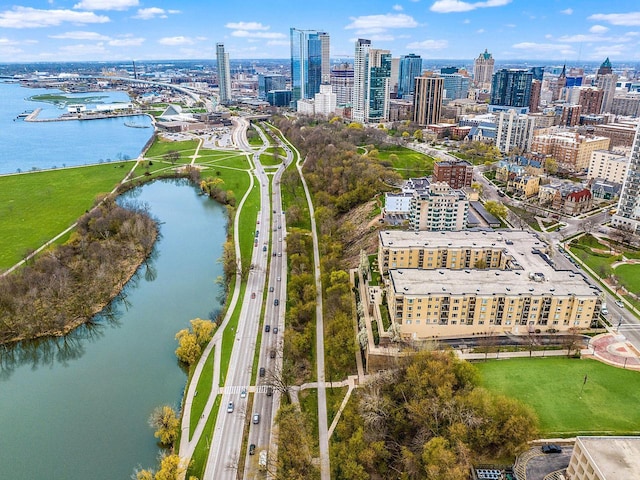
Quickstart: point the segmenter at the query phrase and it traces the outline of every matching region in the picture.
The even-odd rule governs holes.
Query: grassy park
[[[483,386],[491,391],[519,399],[536,411],[539,418],[542,437],[568,437],[580,434],[585,435],[605,434],[636,435],[640,434],[640,410],[636,407],[640,401],[640,372],[612,367],[594,360],[569,359],[560,357],[498,360],[476,364],[481,373]]]
[[[88,209],[92,207],[98,194],[110,192],[127,174],[133,165],[132,161],[97,165],[4,176],[0,177],[0,229],[3,233],[3,240],[0,244],[0,270],[8,268],[20,261],[26,251],[37,248],[69,227]]]
[[[390,163],[393,169],[404,178],[419,177],[432,174],[435,159],[429,156],[404,147],[395,146],[379,150],[378,155],[379,159]]]

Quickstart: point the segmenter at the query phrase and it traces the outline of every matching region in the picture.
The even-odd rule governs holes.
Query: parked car
[[[543,445],[542,448],[542,452],[546,454],[557,453],[562,453],[562,450],[560,446],[553,444],[549,444],[547,445]]]
[[[260,415],[256,413],[255,413],[252,418],[253,425],[254,424],[259,424],[260,420]]]
[[[256,445],[254,444],[250,444],[249,449],[249,455],[254,455],[255,453]]]
[[[227,407],[227,411],[228,413],[232,413],[234,410],[234,406],[233,402],[229,402]]]

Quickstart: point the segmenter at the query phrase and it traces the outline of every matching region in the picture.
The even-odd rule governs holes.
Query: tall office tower
[[[529,110],[531,113],[535,113],[539,112],[540,99],[542,82],[536,79],[533,79],[531,87],[531,92],[529,104]]]
[[[396,99],[399,86],[398,82],[399,76],[399,69],[400,57],[393,58],[392,56],[391,65],[390,88],[391,98]]]
[[[490,104],[500,106],[529,107],[533,74],[527,70],[507,69],[501,69],[493,75],[491,90],[491,99]]]
[[[302,99],[312,99],[320,90],[320,86],[323,81],[323,75],[326,75],[328,84],[330,74],[329,67],[329,34],[313,30],[302,30],[290,28],[291,67],[292,102]]]
[[[361,123],[365,123],[366,113],[367,87],[368,67],[369,53],[371,46],[371,41],[366,39],[358,39],[355,44],[354,65],[354,79],[353,88],[352,111],[352,119]]]
[[[564,89],[566,85],[566,66],[564,64],[561,72],[555,83],[553,90],[552,100],[554,101],[560,99],[562,95]]]
[[[229,59],[229,54],[225,50],[223,43],[217,43],[216,46],[217,71],[218,79],[220,103],[224,104],[229,102],[231,99],[231,83]]]
[[[533,76],[533,79],[542,82],[544,74],[544,67],[542,66],[537,66],[535,67],[530,67],[529,71],[530,70]]]
[[[422,73],[422,60],[421,56],[413,54],[401,56],[399,61],[398,82],[398,87],[397,98],[402,98],[407,95],[411,95],[414,93],[415,83],[415,78],[420,76]]]
[[[640,233],[640,125],[635,134],[632,151],[616,213],[612,218],[612,226],[630,231],[636,234]]]
[[[414,102],[414,110],[413,121],[423,126],[439,122],[444,90],[444,79],[440,77],[421,76],[415,79]]]
[[[453,100],[467,98],[469,89],[469,78],[458,73],[445,74],[447,73],[439,75],[444,79],[444,89],[445,91],[444,98],[448,100]]]
[[[482,52],[474,61],[473,76],[474,85],[476,88],[487,89],[491,87],[494,65],[495,61],[490,53],[489,54],[486,48],[483,54]]]
[[[589,115],[598,115],[601,111],[604,94],[603,90],[592,88],[580,88],[578,102],[582,107],[582,114]]]
[[[266,99],[268,92],[274,90],[284,90],[286,87],[286,78],[284,75],[276,74],[258,74],[258,98],[263,100]]]
[[[370,123],[381,122],[388,120],[389,112],[390,89],[389,89],[391,69],[391,54],[389,50],[373,49],[369,49],[368,73],[367,108],[366,121]]]
[[[336,96],[337,105],[343,105],[351,104],[352,100],[354,84],[354,70],[351,64],[344,63],[334,67],[331,71],[330,82],[332,89]]]
[[[598,70],[596,77],[596,86],[603,91],[603,99],[600,113],[608,113],[610,112],[615,92],[618,76],[612,72],[612,67],[608,57],[607,57]]]

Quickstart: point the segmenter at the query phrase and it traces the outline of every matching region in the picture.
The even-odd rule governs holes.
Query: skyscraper
[[[474,84],[477,88],[486,89],[490,88],[491,85],[495,61],[490,53],[485,49],[484,53],[481,53],[478,58],[476,58],[474,62],[473,75]]]
[[[506,69],[501,69],[493,75],[491,90],[491,99],[490,104],[500,106],[527,107],[528,109],[530,99],[533,74],[529,70]]]
[[[372,49],[370,40],[358,39],[355,46],[354,69],[354,81],[352,118],[356,121],[363,123],[368,122],[379,122],[387,119],[389,111],[389,83],[391,71],[391,54],[389,50]]]
[[[467,98],[469,87],[469,78],[458,73],[441,73],[440,75],[444,80],[444,89],[445,91],[444,98],[448,100],[452,100],[464,98]]]
[[[407,95],[412,95],[415,87],[415,78],[422,74],[422,60],[419,55],[409,54],[400,57],[399,64],[397,98],[402,98]]]
[[[312,99],[320,90],[320,86],[325,77],[328,84],[330,75],[329,64],[329,34],[313,30],[301,30],[291,27],[290,32],[291,60],[292,95],[292,102],[302,99]]]
[[[423,76],[415,78],[414,104],[414,112],[413,121],[423,126],[430,124],[439,122],[442,105],[444,86],[444,79],[439,77],[429,76]]]
[[[626,177],[624,182],[616,213],[612,218],[612,226],[630,231],[634,233],[640,233],[640,127],[637,128],[634,140],[630,160],[628,165]]]
[[[224,104],[227,103],[231,100],[231,84],[229,60],[229,56],[224,47],[224,43],[217,43],[216,46],[217,73],[218,77],[219,93],[220,103]]]
[[[366,113],[367,83],[368,69],[369,51],[371,47],[371,41],[366,39],[358,39],[355,44],[354,65],[354,80],[353,87],[352,116],[353,120],[361,123],[365,123]]]
[[[613,73],[611,64],[608,57],[607,57],[598,70],[596,78],[596,86],[603,91],[603,97],[601,109],[601,113],[609,113],[611,109],[612,104],[615,93],[616,85],[618,79],[617,75]]]
[[[334,67],[331,71],[330,81],[333,91],[336,95],[338,105],[343,105],[351,104],[353,95],[354,77],[354,71],[352,65],[345,63]]]
[[[286,86],[286,78],[284,75],[276,74],[258,74],[258,98],[263,100],[266,99],[268,92],[274,90],[284,90]]]

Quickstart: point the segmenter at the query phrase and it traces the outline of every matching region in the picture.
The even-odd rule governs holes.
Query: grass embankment
[[[390,163],[392,168],[405,179],[425,176],[433,174],[435,159],[429,156],[404,147],[395,146],[391,148],[379,150],[378,155],[379,159]]]
[[[194,476],[197,478],[203,478],[206,461],[209,454],[209,447],[212,440],[212,432],[216,422],[221,400],[221,395],[218,395],[215,400],[212,410],[212,412],[207,421],[202,435],[197,444],[188,469],[187,471],[186,478],[190,478]]]
[[[640,373],[609,366],[594,360],[581,360],[554,357],[500,360],[477,364],[482,376],[482,385],[489,390],[516,398],[533,408],[539,417],[541,433],[544,437],[568,437],[578,435],[638,435],[640,431],[640,409],[636,408],[640,400]]]
[[[189,434],[189,439],[193,438],[193,433],[202,414],[211,392],[213,377],[213,369],[215,354],[215,348],[210,352],[204,365],[196,387],[196,394],[193,400],[191,410]]]
[[[133,162],[127,161],[99,165],[79,167],[4,176],[0,177],[0,228],[3,240],[0,244],[0,270],[8,268],[20,261],[26,251],[38,248],[74,223],[87,210],[93,206],[95,198],[100,194],[109,192],[122,180],[131,169]]]

